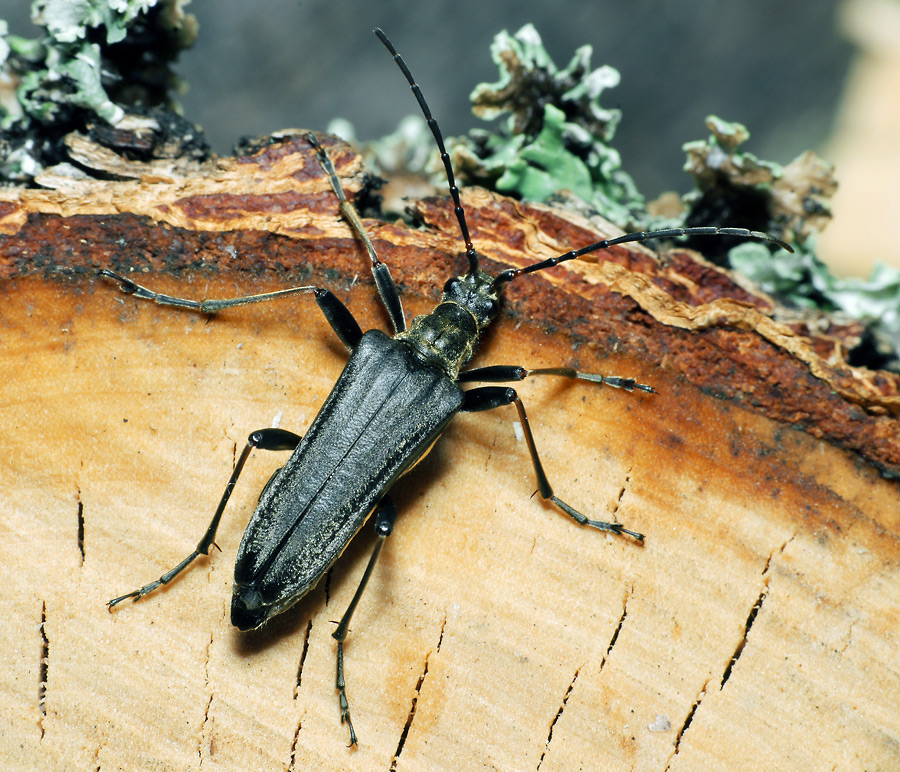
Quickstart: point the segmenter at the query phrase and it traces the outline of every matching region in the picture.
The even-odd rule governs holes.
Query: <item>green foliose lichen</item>
[[[625,224],[643,225],[647,219],[643,199],[630,176],[622,169],[620,154],[610,145],[620,118],[620,111],[600,106],[602,92],[619,84],[619,72],[608,66],[591,68],[592,46],[579,47],[566,68],[558,69],[544,48],[538,33],[530,23],[513,35],[503,31],[495,37],[490,52],[501,73],[497,82],[476,86],[470,97],[475,115],[485,120],[502,119],[496,132],[475,131],[453,143],[454,153],[472,181],[490,184],[498,190],[535,201],[545,201],[563,190],[576,194],[606,218]]]
[[[742,124],[728,122],[710,115],[705,122],[711,133],[707,140],[687,143],[683,146],[688,157],[684,169],[694,177],[696,190],[683,198],[688,213],[686,219],[691,224],[705,224],[738,214],[744,218],[744,227],[769,231],[790,243],[800,252],[811,248],[812,240],[827,224],[831,217],[829,201],[837,187],[832,166],[808,151],[799,156],[786,166],[762,160],[739,148],[751,136]]]
[[[823,230],[832,216],[829,201],[837,187],[832,167],[808,150],[786,166],[761,160],[738,148],[750,137],[746,127],[710,116],[706,123],[712,134],[707,140],[685,144],[687,159],[685,168],[695,179],[697,190],[683,198],[688,209],[686,220],[689,224],[707,224],[732,208],[745,218],[741,226],[766,230],[794,245],[795,253],[770,249],[765,243],[746,241],[728,250],[726,264],[756,282],[762,290],[800,308],[840,313],[866,322],[874,344],[878,367],[900,370],[897,353],[900,349],[900,270],[879,263],[868,280],[835,277],[815,253],[816,235]]]
[[[58,159],[59,137],[96,119],[115,126],[131,107],[173,106],[170,94],[181,85],[169,67],[179,51],[191,45],[196,35],[196,20],[181,10],[188,0],[34,0],[31,19],[42,28],[40,36],[31,39],[9,34],[7,23],[0,21],[0,178],[24,182]]]

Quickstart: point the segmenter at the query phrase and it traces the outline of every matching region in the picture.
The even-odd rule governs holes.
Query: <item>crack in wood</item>
[[[296,700],[298,696],[301,685],[302,675],[306,658],[308,653],[312,626],[312,619],[310,618],[307,624],[304,636],[303,645],[299,662],[295,687],[293,691],[293,699]]]
[[[38,706],[41,716],[38,721],[38,725],[40,730],[40,739],[43,740],[45,735],[45,730],[43,722],[43,718],[47,712],[46,708],[49,667],[49,640],[46,631],[46,602],[42,600],[42,605],[41,620],[39,628],[41,640],[41,653],[39,671]]]
[[[769,555],[765,563],[762,573],[763,577],[767,575],[770,568],[771,562],[776,553],[783,554],[787,546],[795,537],[797,533],[793,533],[777,550],[773,550]]]
[[[440,652],[441,647],[443,640],[444,633],[448,618],[445,612],[442,623],[438,642],[435,651]]]
[[[396,772],[397,767],[397,763],[402,752],[415,716],[418,699],[426,676],[428,672],[428,662],[430,655],[430,651],[425,658],[423,671],[417,682],[412,700],[410,709],[395,752],[391,760],[390,772]]]
[[[540,769],[552,739],[555,726],[559,720],[561,716],[581,670],[580,666],[575,672],[556,715],[551,723],[547,740],[536,768],[536,772]],[[627,607],[630,594],[633,593],[633,586],[624,593],[622,612],[617,625],[611,637],[604,656],[601,660],[598,670],[602,672],[602,670],[616,642],[624,624],[627,614]]]
[[[423,670],[418,679],[412,699],[410,709],[395,752],[392,758],[390,768],[390,772],[396,772],[398,762],[404,747],[412,725],[416,712],[418,700],[426,677],[428,673],[429,663],[431,655],[439,650],[442,642],[447,619],[446,614],[442,623],[437,646],[435,650],[427,652],[425,656]]]
[[[678,731],[674,743],[674,749],[666,764],[665,771],[666,772],[670,769],[672,760],[676,757],[679,752],[681,742],[684,734],[691,725],[695,715],[701,704],[706,692],[709,680],[707,679],[698,693],[692,706],[685,718],[685,719]]]
[[[80,555],[80,565],[83,567],[85,560],[85,529],[84,506],[81,500],[81,492],[80,488],[76,488],[77,518],[77,543]]]
[[[203,752],[203,738],[209,719],[210,710],[214,695],[210,689],[209,678],[209,670],[210,654],[213,641],[213,633],[210,633],[210,638],[205,650],[204,673],[204,679],[206,690],[209,691],[209,697],[205,708],[204,717],[198,735],[198,741],[197,750],[199,762],[199,766],[202,767],[204,759]],[[214,742],[210,739],[210,751]]]
[[[624,482],[620,488],[620,490],[612,509],[613,516],[617,513],[623,497],[627,490],[631,481],[630,475],[631,469],[626,474]]]
[[[846,637],[847,639],[844,645],[836,650],[837,653],[842,654],[846,653],[847,649],[853,644],[853,631],[855,627],[860,620],[858,619],[853,619],[848,626]]]
[[[764,586],[749,613],[745,624],[744,633],[741,639],[738,643],[728,665],[724,670],[720,685],[720,692],[730,677],[734,667],[740,658],[746,645],[749,634],[763,603],[768,593],[768,579],[766,579]]]
[[[573,677],[564,695],[561,703],[555,716],[550,725],[547,739],[545,743],[544,748],[536,768],[536,772],[540,769],[547,752],[552,741],[554,730],[557,723],[561,717],[565,708],[576,681],[578,679],[581,668],[580,666],[575,672]]]
[[[786,547],[794,539],[795,533],[777,549],[772,551],[767,558],[762,573],[764,580],[763,586],[756,601],[748,614],[745,624],[744,633],[723,673],[720,685],[720,692],[729,679],[734,668],[741,656],[746,645],[750,631],[769,591],[769,581],[768,574],[772,560],[776,553],[782,554]]]
[[[768,556],[762,572],[764,579],[763,586],[746,619],[743,635],[723,673],[720,685],[720,692],[724,687],[744,650],[751,630],[755,622],[763,603],[769,593],[769,579],[767,575],[771,565],[772,560],[776,553],[783,553],[786,547],[794,539],[795,533]],[[667,763],[666,770],[670,768],[672,759],[678,754],[683,735],[691,725],[695,715],[706,693],[709,681],[707,680],[702,687],[676,736],[674,744],[674,750]]]
[[[302,729],[304,719],[306,714],[304,713],[299,720],[292,741],[290,751],[290,760],[287,768],[289,772],[293,772],[295,768],[296,758],[296,750],[298,745],[300,733]]]
[[[630,594],[633,592],[633,585],[630,590],[626,590],[623,601],[622,613],[616,628],[611,638],[604,656],[601,661],[600,666],[601,671],[614,646],[615,645],[627,615],[627,606]]]

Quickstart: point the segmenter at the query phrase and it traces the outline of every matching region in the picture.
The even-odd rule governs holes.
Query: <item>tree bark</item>
[[[346,649],[348,693],[360,745],[347,750],[334,687],[335,627],[355,588],[373,543],[367,526],[313,593],[257,633],[238,633],[228,621],[231,563],[256,496],[284,457],[256,452],[235,490],[213,552],[162,591],[107,613],[105,601],[150,581],[182,559],[200,539],[249,432],[275,424],[303,434],[339,373],[346,354],[311,299],[303,296],[204,316],[124,297],[96,269],[115,269],[158,291],[200,300],[316,283],[335,290],[365,328],[387,327],[362,249],[341,217],[327,180],[302,134],[274,138],[243,157],[196,164],[126,162],[77,136],[69,140],[84,166],[104,170],[113,181],[45,175],[53,190],[0,191],[0,270],[4,275],[2,416],[6,451],[0,464],[3,599],[2,754],[12,769],[552,769],[887,770],[896,767],[900,745],[900,592],[898,378],[847,366],[842,349],[859,329],[789,312],[690,251],[655,254],[640,246],[621,246],[511,283],[503,316],[487,333],[474,363],[564,366],[634,377],[659,392],[640,395],[544,377],[518,384],[554,491],[572,506],[647,534],[644,545],[579,527],[541,500],[513,408],[458,417],[430,455],[396,487],[401,515],[353,622]],[[528,264],[616,234],[572,211],[522,204],[477,189],[462,194],[472,235],[489,272]],[[408,318],[434,307],[444,281],[466,265],[452,210],[443,198],[412,204],[425,229],[366,219],[366,227],[400,287]],[[362,186],[361,161],[344,144],[322,137],[351,195]]]

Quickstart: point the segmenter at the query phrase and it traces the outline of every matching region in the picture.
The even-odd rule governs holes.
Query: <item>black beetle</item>
[[[508,269],[494,277],[479,268],[479,256],[471,241],[449,157],[439,129],[409,69],[380,28],[374,32],[390,52],[411,86],[440,151],[469,264],[467,272],[445,282],[442,300],[429,315],[417,317],[407,329],[400,298],[387,266],[379,260],[354,207],[347,199],[330,160],[313,134],[307,136],[330,180],[342,212],[369,253],[375,283],[395,330],[393,338],[378,329],[363,333],[348,309],[326,288],[308,286],[234,299],[197,301],[158,294],[106,269],[101,274],[118,282],[123,292],[157,303],[207,313],[295,294],[311,293],[334,330],[352,356],[304,437],[273,427],[251,433],[207,531],[191,555],[159,579],[107,603],[110,608],[130,597],[136,600],[173,579],[201,554],[208,554],[227,501],[252,449],[293,450],[290,460],[268,480],[242,539],[235,564],[231,619],[239,630],[252,630],[296,603],[314,587],[374,511],[377,540],[359,587],[333,635],[337,641],[337,686],[342,721],[349,724],[351,746],[358,741],[350,717],[344,679],[343,646],[349,623],[397,514],[389,492],[396,481],[426,455],[456,413],[481,411],[512,404],[517,409],[536,474],[540,495],[582,525],[643,540],[643,535],[618,524],[591,519],[556,497],[543,470],[523,404],[513,388],[485,386],[464,391],[459,384],[466,382],[514,382],[533,375],[552,375],[651,393],[655,390],[628,378],[583,373],[570,368],[527,369],[517,366],[494,366],[461,371],[474,353],[481,331],[498,316],[503,285],[523,276],[616,244],[687,235],[726,235],[766,240],[792,251],[788,245],[765,233],[738,228],[697,227],[635,233],[601,241],[522,268]]]

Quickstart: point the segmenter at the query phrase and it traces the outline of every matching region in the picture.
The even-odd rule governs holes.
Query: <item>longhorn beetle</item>
[[[393,57],[408,82],[438,146],[469,265],[465,274],[447,280],[441,301],[429,315],[416,317],[408,329],[401,301],[387,265],[381,262],[324,149],[313,134],[306,135],[333,187],[342,214],[367,251],[378,293],[394,328],[393,338],[378,329],[363,332],[348,309],[328,288],[304,286],[230,299],[198,301],[158,294],[106,269],[99,273],[119,283],[122,292],[163,305],[207,314],[295,294],[312,294],[325,317],[352,355],[305,437],[275,427],[251,433],[204,535],[191,555],[155,581],[107,602],[110,609],[129,597],[137,600],[175,578],[201,554],[209,554],[226,504],[252,449],[292,451],[291,457],[267,482],[242,538],[235,564],[231,620],[240,631],[254,630],[304,597],[318,582],[373,512],[376,543],[355,594],[332,636],[337,640],[337,685],[341,722],[348,723],[351,746],[357,743],[346,692],[343,647],[351,620],[386,538],[391,534],[397,512],[389,493],[396,481],[426,455],[455,414],[515,405],[542,496],[579,524],[642,541],[643,535],[620,524],[591,519],[556,496],[543,469],[523,404],[513,387],[484,386],[464,391],[459,384],[474,382],[514,382],[536,375],[561,377],[655,394],[654,389],[629,378],[584,373],[567,367],[528,370],[519,366],[491,366],[461,371],[473,355],[481,331],[498,316],[503,285],[521,277],[617,244],[689,235],[726,235],[766,240],[791,251],[791,247],[769,234],[740,228],[696,227],[634,233],[602,241],[520,268],[511,268],[493,276],[479,268],[479,255],[471,241],[449,157],[441,133],[411,72],[384,33],[378,28],[374,32]]]

